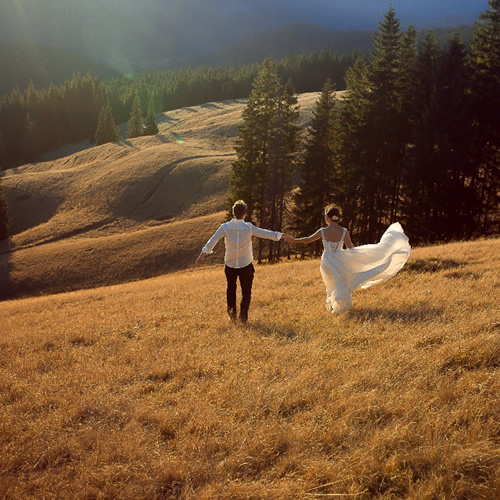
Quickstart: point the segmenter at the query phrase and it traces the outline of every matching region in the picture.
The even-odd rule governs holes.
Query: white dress
[[[403,266],[409,257],[411,250],[408,238],[404,233],[402,227],[398,222],[390,225],[381,238],[380,243],[364,245],[350,249],[343,249],[344,239],[347,231],[344,227],[341,240],[337,242],[325,241],[323,229],[321,231],[324,250],[321,260],[320,271],[326,287],[326,307],[333,313],[340,313],[348,310],[352,304],[352,292],[357,288],[367,288],[379,282],[393,277]]]

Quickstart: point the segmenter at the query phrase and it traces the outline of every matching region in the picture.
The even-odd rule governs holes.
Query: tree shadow
[[[179,122],[179,119],[177,118],[172,117],[165,113],[162,113],[156,120],[157,124],[170,123],[175,123]]]
[[[460,268],[466,265],[466,262],[461,261],[454,259],[426,258],[428,259],[417,259],[410,262],[407,262],[403,269],[404,272],[416,273],[435,273],[440,271],[445,270]]]
[[[223,101],[225,105],[226,104],[246,104],[247,100],[248,99],[241,98],[239,99],[234,99]]]
[[[355,308],[348,311],[347,317],[362,321],[369,321],[381,319],[393,322],[404,323],[426,322],[432,320],[440,318],[443,314],[444,309],[430,306],[426,303],[420,303],[413,306],[402,309],[385,309],[381,307],[374,307],[376,308],[367,307]]]
[[[454,272],[449,272],[445,274],[445,277],[449,279],[466,279],[479,280],[481,276],[477,274],[472,272],[462,271],[452,271]]]
[[[164,144],[170,142],[167,137],[163,134],[157,134],[156,136],[159,141]]]
[[[200,107],[204,108],[215,109],[223,109],[223,106],[217,105],[219,104],[211,103],[205,103],[200,105]]]

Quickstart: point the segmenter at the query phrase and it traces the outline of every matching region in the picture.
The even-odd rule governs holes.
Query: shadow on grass
[[[424,303],[403,309],[387,309],[380,307],[372,308],[368,307],[362,308],[354,308],[347,312],[347,317],[363,321],[367,321],[381,319],[394,322],[409,323],[424,322],[442,317],[443,312],[443,308],[435,308]]]
[[[460,268],[466,265],[466,262],[461,261],[452,259],[428,258],[426,259],[417,259],[407,263],[406,264],[403,269],[405,272],[416,273],[435,273],[443,270],[447,270]]]
[[[219,105],[215,103],[205,103],[200,105],[200,107],[204,108],[215,109],[223,109],[223,106]]]
[[[172,117],[165,113],[156,118],[156,120],[157,124],[178,122],[181,121],[177,118]]]
[[[259,322],[252,322],[247,323],[246,328],[253,331],[262,336],[266,337],[270,337],[272,336],[286,339],[292,341],[296,340],[298,335],[296,331],[290,328],[283,326],[276,325]]]
[[[461,279],[476,280],[480,279],[480,275],[477,274],[472,272],[460,271],[453,271],[455,272],[450,272],[445,274],[445,277],[451,279]]]

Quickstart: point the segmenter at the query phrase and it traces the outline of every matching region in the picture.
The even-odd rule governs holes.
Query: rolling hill
[[[130,281],[185,268],[192,265],[204,242],[224,219],[231,164],[235,157],[234,144],[245,100],[212,103],[171,111],[157,116],[160,133],[156,136],[138,138],[91,148],[89,143],[75,144],[46,156],[43,161],[2,172],[2,187],[10,209],[12,222],[10,243],[0,247],[0,292],[3,297],[52,292]],[[302,127],[309,123],[318,93],[299,95]],[[220,258],[221,247],[215,257]]]

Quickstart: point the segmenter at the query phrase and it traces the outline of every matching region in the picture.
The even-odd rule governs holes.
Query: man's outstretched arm
[[[252,235],[261,238],[273,240],[275,241],[279,241],[283,235],[283,233],[260,228],[257,227],[252,224],[251,226],[252,228]]]
[[[222,224],[213,235],[207,242],[203,248],[196,262],[197,266],[201,266],[203,264],[205,256],[212,253],[214,248],[217,243],[224,235],[224,230]]]

